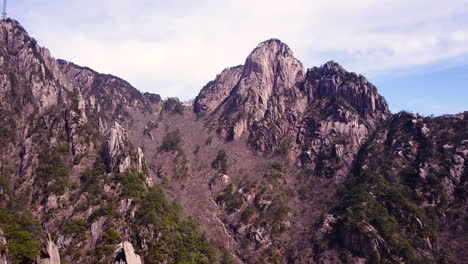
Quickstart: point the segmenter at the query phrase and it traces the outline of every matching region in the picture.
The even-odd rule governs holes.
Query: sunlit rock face
[[[212,120],[219,134],[226,140],[238,140],[244,138],[253,150],[267,155],[290,148],[289,155],[298,157],[303,166],[340,181],[347,175],[361,146],[375,129],[389,119],[390,115],[386,102],[378,93],[376,88],[363,77],[346,71],[336,62],[328,62],[322,66],[305,70],[301,62],[297,60],[287,45],[275,39],[262,42],[247,58],[244,66],[226,69],[205,87],[195,101],[195,112],[204,114],[205,118]],[[323,162],[318,156],[332,152],[339,158],[331,164],[316,165]]]
[[[135,254],[134,249],[131,243],[127,241],[122,242],[124,243],[119,244],[116,250],[117,255],[113,263],[116,264],[143,264],[139,255]]]

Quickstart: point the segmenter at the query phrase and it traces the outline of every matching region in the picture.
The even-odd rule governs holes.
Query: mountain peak
[[[37,41],[28,34],[28,33],[18,21],[8,18],[0,20],[0,40],[1,46],[9,50],[17,52],[20,50],[30,51],[34,50],[34,52],[40,53],[42,52],[41,47],[37,46]]]
[[[298,62],[294,55],[292,51],[288,46],[288,45],[282,42],[278,39],[270,39],[260,43],[250,54],[247,59],[246,64],[247,65],[249,61],[258,60],[265,62],[272,62],[277,60],[280,58],[289,58]]]
[[[0,20],[0,25],[2,29],[6,29],[10,30],[15,29],[27,35],[27,32],[19,22],[13,19],[7,18],[5,19]]]
[[[266,40],[257,45],[257,47],[253,50],[255,51],[261,49],[269,49],[280,48],[288,51],[292,53],[291,49],[289,48],[287,44],[278,39],[274,38],[273,38]]]
[[[332,60],[331,60],[327,62],[321,67],[324,68],[331,70],[335,70],[337,69],[341,70],[344,70],[344,68],[338,63]]]
[[[214,81],[208,83],[202,90],[195,100],[195,112],[211,113],[227,100],[227,104],[231,106],[237,102],[235,98],[247,98],[252,111],[255,109],[256,115],[262,116],[266,110],[268,103],[273,94],[277,95],[286,93],[299,83],[305,76],[305,71],[301,62],[295,58],[290,48],[284,43],[277,39],[270,39],[260,43],[250,54],[245,61],[245,65],[226,69],[222,73],[218,75]]]
[[[295,85],[295,79],[300,76],[304,75],[304,68],[301,62],[295,58],[291,49],[284,43],[277,39],[270,39],[259,44],[249,55],[246,60],[244,70],[242,77],[250,79],[254,78],[257,79],[261,78],[270,84],[268,88],[272,88],[275,79],[279,76],[283,76],[284,88],[288,88]]]
[[[9,18],[4,18],[6,19],[0,19],[0,25],[9,24],[15,24],[19,26],[20,26],[20,23],[17,21],[13,19]]]

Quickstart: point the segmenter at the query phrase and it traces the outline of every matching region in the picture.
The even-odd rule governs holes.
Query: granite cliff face
[[[348,72],[335,62],[328,62],[321,67],[304,70],[302,63],[297,60],[287,45],[278,40],[273,39],[262,43],[249,55],[244,66],[226,70],[203,89],[195,101],[195,111],[209,117],[221,136],[227,140],[238,140],[244,138],[253,150],[266,154],[279,153],[300,157],[301,164],[322,174],[342,178],[348,174],[355,156],[372,131],[389,119],[390,115],[386,102],[377,92],[376,88],[363,77]],[[338,156],[339,161],[334,164],[323,164],[320,168],[316,168],[321,155],[326,155],[332,151]],[[345,167],[326,172],[322,167]],[[213,87],[222,87],[222,97],[214,96],[221,90]],[[210,99],[208,108],[206,97]],[[287,147],[289,153],[284,153]]]
[[[221,104],[225,99],[229,97],[230,93],[237,84],[243,72],[244,66],[240,65],[235,67],[225,69],[225,70],[218,75],[214,81],[210,82],[202,88],[194,103],[194,111],[198,113],[204,114],[208,114],[214,112]]]
[[[466,244],[468,133],[468,114],[430,118],[407,113],[391,114],[383,97],[365,77],[347,71],[334,61],[306,70],[286,44],[274,39],[263,42],[247,57],[244,65],[225,69],[202,89],[193,104],[180,102],[175,98],[162,99],[156,94],[141,93],[124,80],[61,60],[56,60],[30,37],[18,22],[7,19],[0,23],[0,263],[206,263],[463,263],[468,261],[463,254]]]

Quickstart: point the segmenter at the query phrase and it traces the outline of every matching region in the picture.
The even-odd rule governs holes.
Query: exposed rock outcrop
[[[131,243],[127,241],[123,241],[125,242],[120,243],[117,248],[115,252],[117,254],[114,261],[112,262],[115,264],[143,264],[139,255],[135,254],[134,249]]]
[[[344,99],[354,110],[358,112],[359,116],[369,124],[371,128],[375,129],[381,122],[387,120],[391,116],[384,98],[378,94],[376,87],[369,82],[364,76],[348,72],[336,62],[330,61],[319,67],[310,68],[307,72],[305,86],[308,96],[309,102],[313,102],[321,98],[340,97]]]
[[[9,260],[7,256],[7,255],[2,252],[0,252],[0,264],[10,264]],[[2,230],[0,228],[0,248],[6,244],[7,242],[5,238]]]
[[[194,111],[197,113],[208,114],[216,110],[222,103],[230,94],[234,88],[238,83],[243,72],[244,66],[240,65],[235,67],[225,69],[225,70],[218,75],[214,81],[212,81],[205,85],[196,98],[194,104]]]
[[[101,217],[96,221],[92,223],[90,228],[91,230],[91,240],[93,244],[96,243],[101,236],[103,232],[103,228],[105,220],[106,220],[105,217]]]
[[[373,129],[388,118],[390,114],[385,101],[377,92],[376,88],[363,77],[346,71],[337,63],[329,62],[321,67],[309,69],[306,74],[303,66],[294,56],[288,46],[278,40],[273,39],[262,43],[249,55],[243,68],[243,72],[235,87],[231,88],[238,78],[239,67],[226,70],[204,88],[195,104],[195,110],[199,112],[206,108],[205,113],[211,113],[214,109],[218,109],[213,118],[219,118],[220,126],[220,133],[224,138],[232,140],[241,138],[246,132],[253,148],[261,152],[270,152],[290,143],[292,138],[299,137],[299,143],[303,143],[304,132],[309,128],[300,128],[306,120],[310,119],[311,109],[315,108],[320,116],[318,122],[324,121],[331,124],[323,124],[329,131],[321,131],[328,134],[334,123],[339,122],[338,127],[349,126],[343,136],[351,136],[353,147],[349,152],[355,154],[363,141]],[[323,100],[333,100],[333,105],[325,109]],[[363,126],[347,125],[352,121],[361,122]],[[222,90],[222,99],[218,98],[217,90]],[[209,104],[200,100],[212,97]],[[227,86],[225,79],[231,80]],[[229,96],[224,99],[230,90]]]
[[[350,250],[357,253],[358,255],[363,256],[367,259],[375,258],[376,260],[380,260],[381,258],[380,254],[384,252],[387,257],[390,253],[386,244],[385,240],[379,236],[377,231],[372,225],[367,225],[364,227],[365,231],[348,232],[344,232],[342,235],[343,242],[345,247]]]
[[[361,146],[378,126],[390,118],[390,114],[386,102],[377,92],[376,88],[363,77],[346,71],[339,64],[332,62],[305,71],[302,65],[295,57],[287,45],[275,39],[261,43],[248,57],[239,78],[239,67],[226,70],[204,88],[199,95],[200,100],[195,102],[195,111],[209,114],[208,118],[219,121],[218,132],[224,139],[235,140],[245,137],[253,149],[265,154],[275,153],[299,158],[303,166],[322,175],[333,177],[339,182],[348,174],[352,164]],[[337,158],[329,162],[324,161],[323,157],[332,155]],[[221,100],[217,91],[223,90]],[[231,81],[226,85],[226,79]],[[211,98],[208,104],[207,98]]]
[[[119,123],[115,122],[113,126],[110,129],[107,138],[105,147],[105,151],[106,161],[110,172],[124,172],[130,168],[130,158],[128,154],[128,141],[127,134],[125,130]]]
[[[61,264],[59,251],[57,245],[51,240],[50,235],[49,233],[48,235],[48,239],[46,251],[47,257],[45,258],[41,258],[40,263],[41,264]]]
[[[272,125],[283,133],[287,133],[287,127],[282,126],[283,120],[292,121],[296,116],[297,112],[303,112],[306,104],[301,102],[301,93],[299,88],[304,79],[305,73],[302,63],[297,60],[287,45],[276,39],[274,39],[261,43],[247,58],[240,80],[229,96],[222,104],[220,111],[221,134],[228,139],[237,139],[250,130],[261,130],[262,123]]]

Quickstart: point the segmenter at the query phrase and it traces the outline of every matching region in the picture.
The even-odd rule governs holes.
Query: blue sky
[[[176,96],[184,100],[193,99],[201,88],[224,68],[244,63],[245,58],[258,43],[270,38],[278,38],[287,43],[307,68],[321,65],[329,60],[335,60],[351,71],[363,74],[378,87],[379,91],[387,100],[393,112],[405,110],[426,115],[451,114],[468,110],[468,0],[391,0],[314,0],[223,0],[176,0],[170,1],[150,0],[8,0],[8,15],[19,21],[40,44],[50,49],[53,56],[91,67],[100,72],[114,74],[127,80],[140,90],[158,93],[164,97]]]

